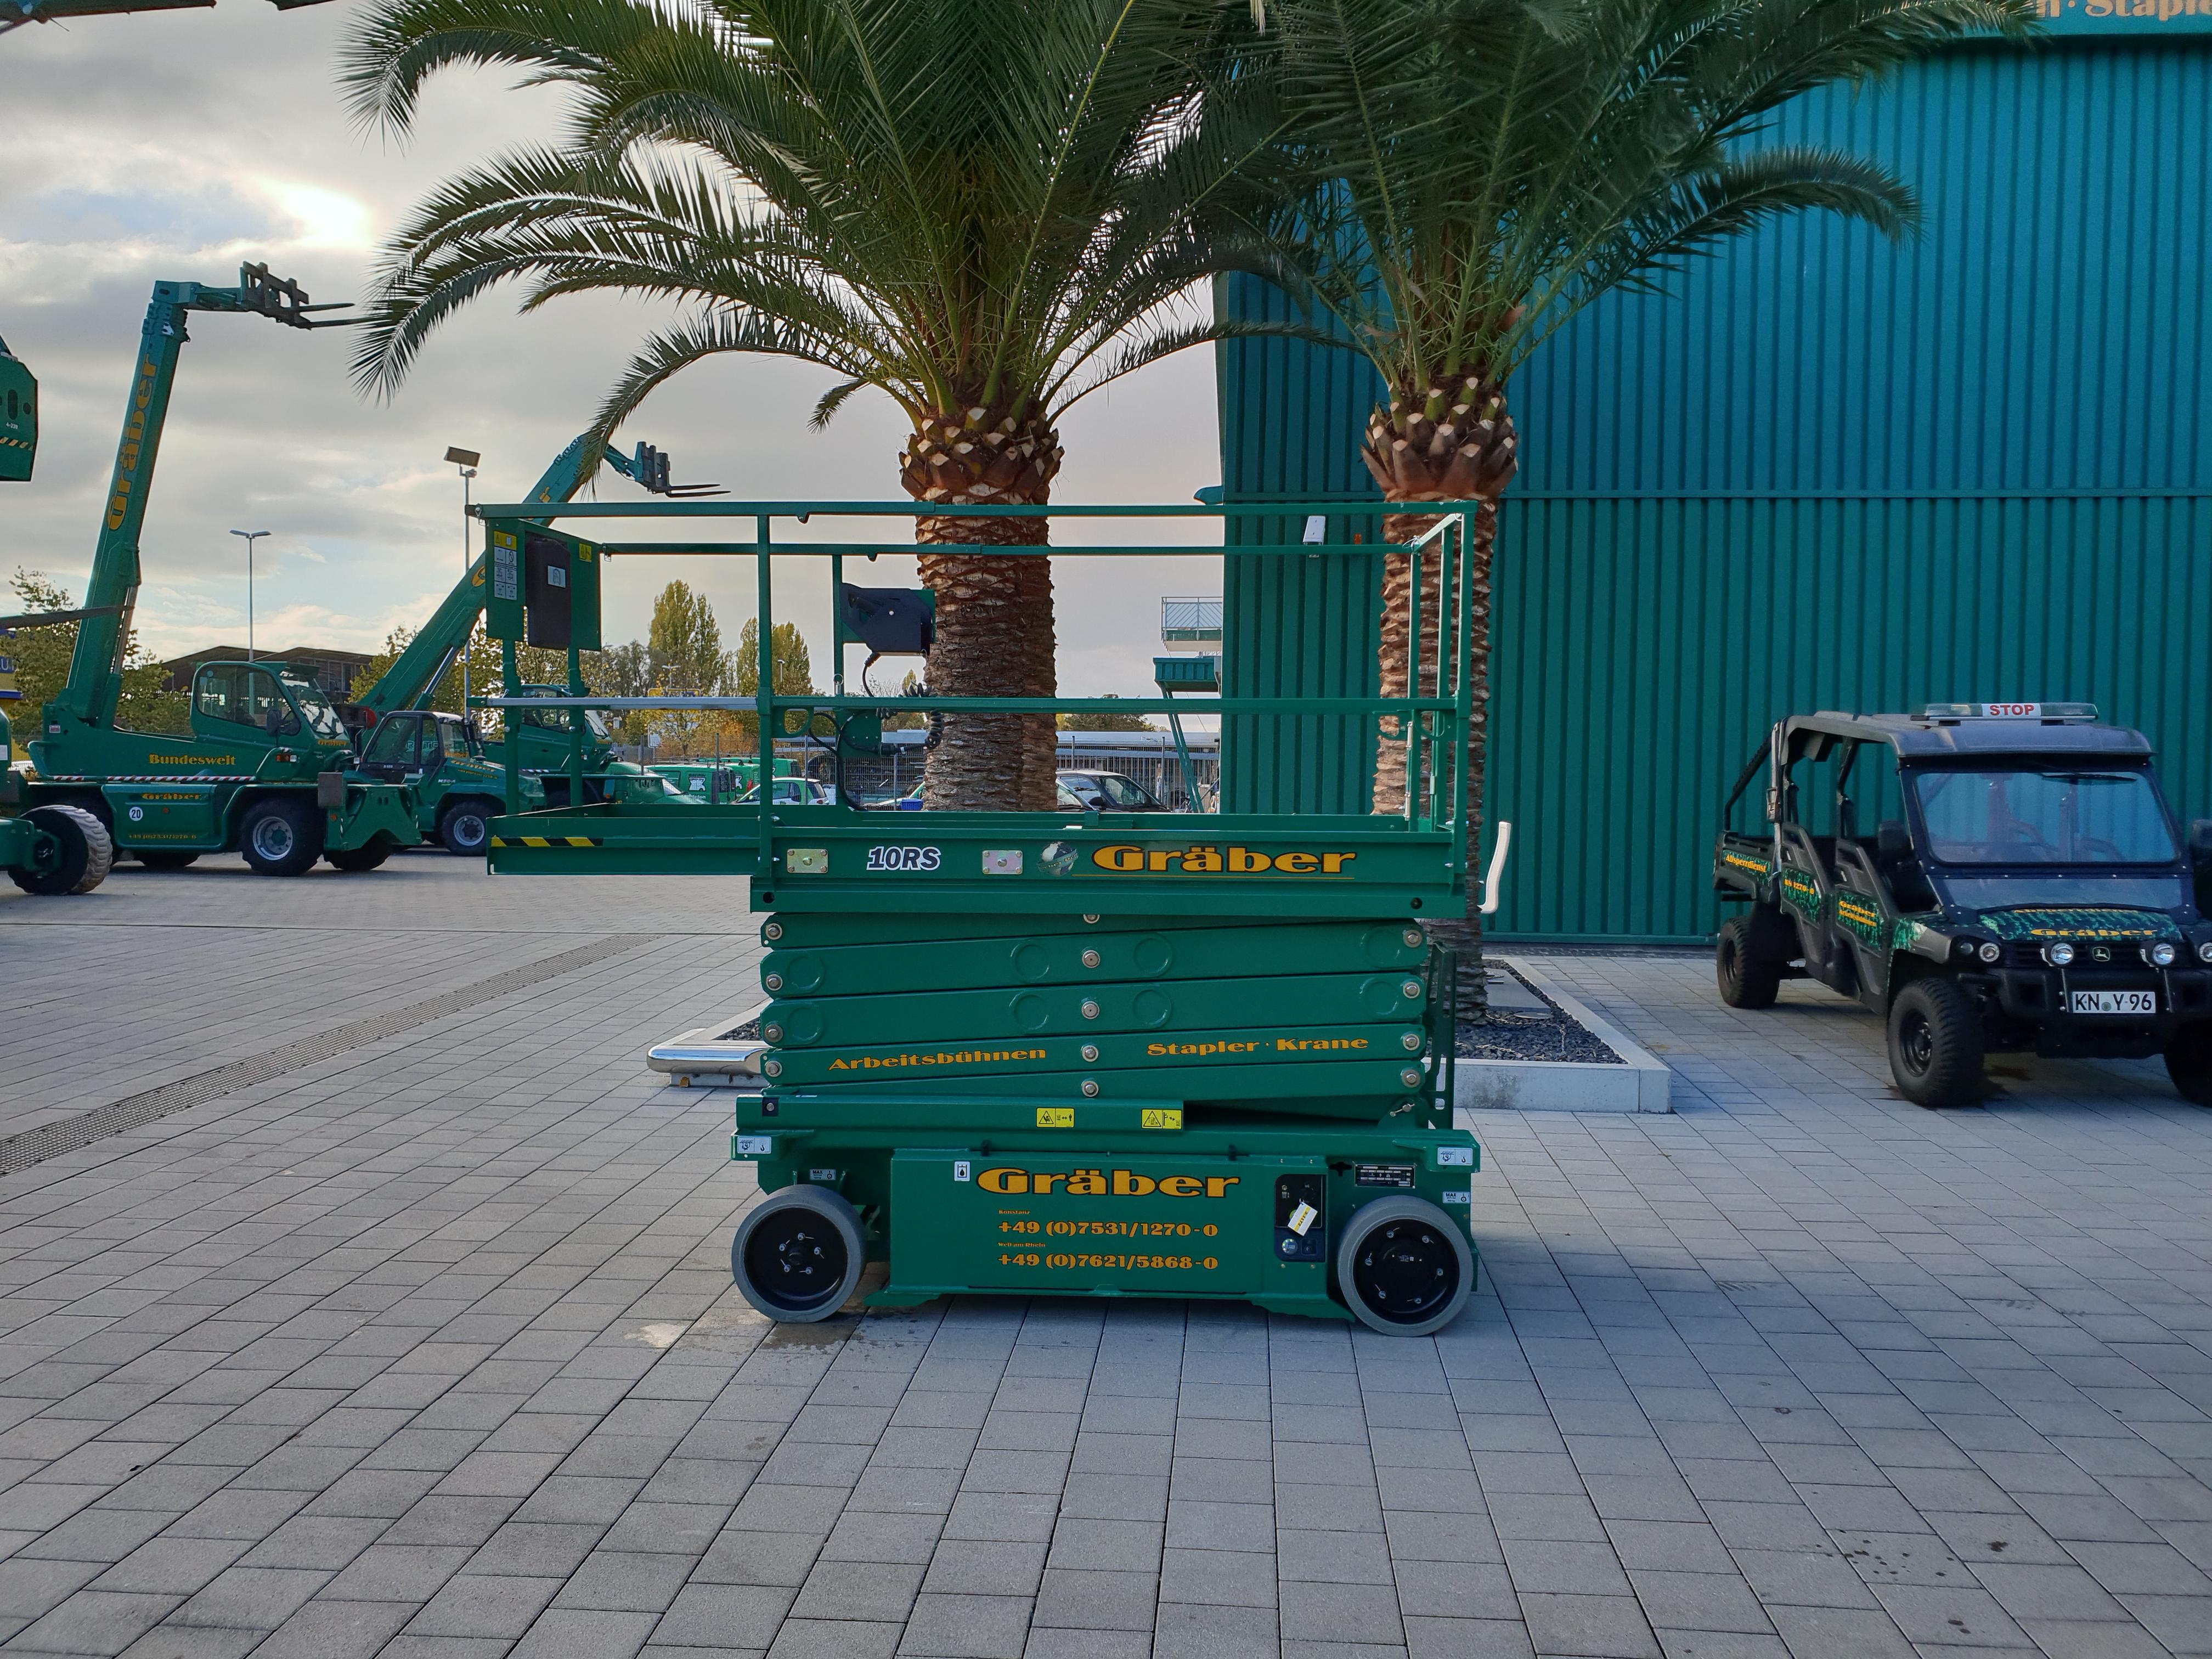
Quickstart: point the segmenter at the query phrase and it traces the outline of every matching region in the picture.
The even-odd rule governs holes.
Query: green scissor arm
[[[480,555],[428,622],[374,684],[357,701],[357,706],[378,715],[427,707],[435,686],[472,634],[484,606],[486,591],[483,558]],[[526,499],[532,502],[568,503],[605,464],[658,495],[686,497],[720,492],[710,485],[671,484],[666,455],[641,441],[629,455],[583,434],[566,446],[533,485]]]
[[[332,305],[314,306],[297,284],[270,275],[265,264],[244,264],[236,288],[215,288],[191,282],[157,282],[148,309],[110,489],[103,504],[101,526],[67,682],[45,714],[47,726],[66,721],[93,729],[112,726],[120,689],[120,659],[140,582],[139,538],[181,348],[187,339],[186,313],[192,311],[254,313],[301,329],[337,325],[343,319],[319,319],[309,313],[345,308]]]

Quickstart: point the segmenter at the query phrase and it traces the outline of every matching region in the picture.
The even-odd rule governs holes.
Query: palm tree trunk
[[[1470,617],[1470,713],[1463,760],[1468,787],[1465,857],[1468,893],[1463,916],[1431,918],[1425,924],[1431,938],[1460,954],[1456,1017],[1462,1026],[1482,1022],[1487,1009],[1480,909],[1481,826],[1485,818],[1492,574],[1498,499],[1517,465],[1517,439],[1500,384],[1474,370],[1439,378],[1442,385],[1396,388],[1390,404],[1372,412],[1361,458],[1384,491],[1386,542],[1403,547],[1434,526],[1439,515],[1419,510],[1422,502],[1478,501],[1466,552]],[[1382,696],[1426,695],[1436,687],[1437,629],[1425,620],[1435,616],[1438,560],[1423,558],[1423,628],[1419,663],[1413,663],[1407,614],[1412,582],[1410,554],[1395,551],[1385,554],[1378,675]],[[1388,719],[1376,755],[1374,799],[1378,813],[1404,811],[1407,770],[1402,732]]]
[[[1051,696],[1056,690],[1055,645],[1049,559],[921,552],[921,578],[936,596],[936,635],[927,668],[930,690],[945,696]],[[1062,453],[1048,423],[978,404],[955,411],[933,413],[918,424],[902,460],[902,482],[915,499],[947,505],[1044,505]],[[1051,811],[1054,803],[1054,723],[1050,714],[948,714],[925,774],[924,802],[929,811]],[[1048,545],[1048,525],[1042,518],[948,516],[918,519],[916,543],[1029,547]]]
[[[1425,927],[1432,940],[1459,953],[1456,1019],[1460,1026],[1480,1023],[1488,1017],[1480,897],[1482,826],[1487,816],[1486,798],[1491,636],[1492,572],[1498,513],[1494,499],[1484,499],[1473,517],[1467,568],[1470,609],[1470,708],[1464,757],[1469,810],[1466,829],[1465,859],[1468,889],[1465,912],[1461,917],[1432,919]]]

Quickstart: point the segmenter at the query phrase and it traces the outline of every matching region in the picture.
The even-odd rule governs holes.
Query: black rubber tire
[[[380,834],[362,847],[349,850],[327,849],[324,854],[325,861],[343,872],[362,872],[374,870],[385,863],[392,852],[393,844],[388,836]]]
[[[195,863],[200,855],[197,853],[160,849],[136,849],[131,854],[142,866],[151,871],[168,872],[184,869]]]
[[[82,807],[66,805],[48,805],[30,809],[21,816],[48,838],[45,847],[51,855],[35,868],[11,868],[8,874],[23,891],[40,896],[58,896],[88,893],[100,885],[112,867],[114,851],[112,840],[100,819]]]
[[[1919,978],[1906,986],[1893,1000],[1887,1018],[1888,1051],[1894,1083],[1904,1097],[1927,1109],[1974,1105],[1983,1096],[1984,1045],[1979,1014],[1971,996],[1953,980],[1941,975]]]
[[[489,837],[489,823],[502,809],[495,804],[482,798],[464,797],[447,801],[440,811],[436,831],[438,839],[449,853],[460,856],[484,857]]]
[[[2212,1108],[2212,1024],[2198,1023],[2178,1028],[2166,1047],[2164,1056],[2169,1076],[2180,1097],[2192,1103]]]
[[[1476,1281],[1474,1255],[1460,1226],[1437,1206],[1417,1197],[1401,1194],[1372,1200],[1356,1211],[1344,1227],[1334,1255],[1340,1297],[1362,1323],[1389,1335],[1417,1336],[1434,1333],[1460,1316]]]
[[[775,1191],[747,1212],[736,1231],[732,1248],[732,1271],[736,1287],[750,1304],[775,1322],[795,1323],[816,1322],[834,1316],[854,1292],[866,1262],[865,1243],[858,1212],[843,1196],[822,1185],[798,1184]]]
[[[1722,1000],[1729,1006],[1753,1010],[1771,1007],[1777,1000],[1785,964],[1764,956],[1754,945],[1755,933],[1749,916],[1735,916],[1723,924],[1717,933],[1715,949],[1716,978]]]
[[[258,874],[278,877],[295,877],[312,868],[322,854],[322,815],[306,802],[280,796],[264,799],[247,806],[239,823],[238,845],[246,864]]]

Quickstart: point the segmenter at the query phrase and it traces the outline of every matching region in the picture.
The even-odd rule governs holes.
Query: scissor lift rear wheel
[[[1439,1207],[1419,1197],[1401,1195],[1375,1200],[1359,1208],[1346,1225],[1336,1250],[1337,1284],[1346,1304],[1362,1322],[1387,1334],[1412,1336],[1431,1334],[1456,1319],[1472,1291],[1474,1278],[1474,1256],[1459,1227]]]

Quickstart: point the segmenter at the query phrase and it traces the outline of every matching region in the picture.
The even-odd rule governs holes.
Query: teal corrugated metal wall
[[[2083,697],[2151,734],[2184,814],[2212,812],[2212,52],[2196,43],[2068,44],[2035,52],[1965,51],[1919,66],[1877,90],[1815,94],[1785,112],[1778,139],[1838,144],[1889,160],[1923,195],[1923,234],[1906,249],[1822,218],[1780,224],[1700,263],[1667,296],[1610,295],[1565,329],[1513,382],[1525,463],[1504,511],[1497,583],[1491,811],[1517,826],[1499,931],[1550,936],[1698,937],[1716,923],[1705,866],[1721,796],[1770,720],[1795,708],[1894,708],[1924,698]],[[1232,496],[1345,486],[1372,383],[1348,354],[1247,341],[1221,347],[1224,481]],[[1261,803],[1279,784],[1325,794],[1282,752],[1263,787],[1231,778],[1228,799]],[[1262,621],[1231,558],[1229,616]],[[1356,665],[1307,657],[1301,675],[1346,680]],[[1224,302],[1243,308],[1257,290],[1230,285]]]
[[[1363,696],[1375,690],[1377,631],[1374,561],[1356,556],[1323,555],[1294,559],[1237,556],[1234,545],[1299,542],[1304,526],[1289,519],[1231,520],[1226,527],[1223,678],[1225,696]],[[1218,379],[1226,479],[1242,500],[1297,497],[1322,500],[1375,492],[1356,453],[1356,434],[1373,401],[1376,379],[1362,357],[1282,339],[1237,341],[1220,349]],[[1339,717],[1240,717],[1224,722],[1223,808],[1231,811],[1364,812],[1369,806],[1372,770],[1360,760],[1360,723]],[[1224,279],[1216,301],[1226,313],[1281,321],[1290,311],[1280,292],[1247,276]],[[1355,534],[1376,541],[1380,519],[1357,514],[1328,520],[1327,540],[1342,545]],[[1233,465],[1225,453],[1233,430],[1246,447]],[[1264,423],[1244,418],[1253,409],[1269,411]]]

